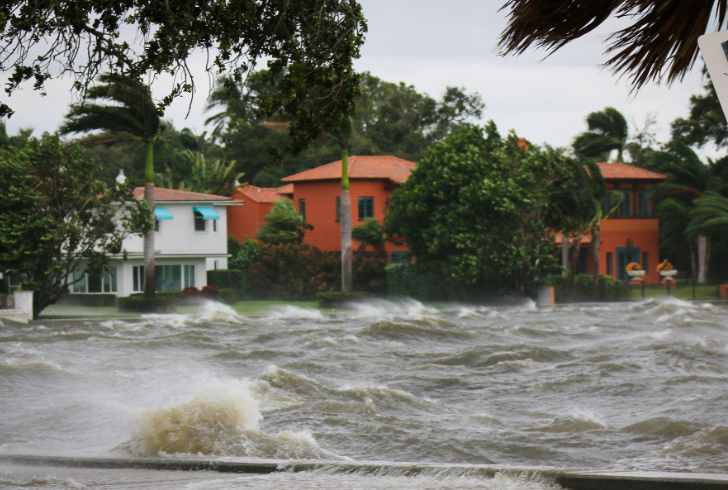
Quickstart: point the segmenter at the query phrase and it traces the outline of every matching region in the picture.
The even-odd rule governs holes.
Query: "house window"
[[[133,266],[133,291],[138,292],[144,290],[144,266]]]
[[[368,218],[374,218],[374,197],[358,197],[358,218],[360,222]]]
[[[199,211],[194,211],[194,224],[195,232],[202,232],[206,231],[206,221],[203,216]]]
[[[620,210],[620,216],[625,217],[632,217],[632,210],[631,199],[632,191],[622,191],[623,199]]]
[[[340,222],[341,216],[341,199],[340,197],[336,197],[336,222]]]
[[[159,233],[160,231],[160,220],[155,220],[155,226],[154,228],[155,232]]]
[[[410,252],[404,252],[400,251],[398,252],[391,252],[391,259],[393,263],[412,263],[412,256]]]
[[[116,267],[112,267],[111,270],[103,273],[87,273],[78,271],[74,271],[73,276],[74,281],[79,280],[73,284],[73,292],[82,294],[89,293],[109,293],[117,291],[117,286]]]
[[[607,254],[606,252],[606,275],[611,276],[613,275],[613,254],[612,252],[608,252]]]
[[[299,199],[299,213],[305,222],[306,220],[306,203],[305,199]]]
[[[648,192],[645,190],[639,190],[638,193],[638,215],[641,217],[649,217],[650,215]]]
[[[184,287],[195,287],[195,265],[184,265]]]
[[[649,256],[648,252],[642,252],[642,262],[641,266],[644,271],[649,271]]]
[[[217,233],[217,224],[216,226],[217,220],[212,220],[212,225],[214,234],[215,233]]]

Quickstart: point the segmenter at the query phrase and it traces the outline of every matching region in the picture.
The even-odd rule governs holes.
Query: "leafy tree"
[[[573,146],[575,152],[578,156],[597,159],[601,161],[608,161],[610,154],[613,150],[617,150],[616,161],[623,162],[624,158],[623,152],[627,144],[628,132],[627,121],[621,113],[612,107],[607,107],[602,111],[590,113],[586,119],[589,130],[576,136]]]
[[[103,74],[98,78],[102,84],[91,88],[88,93],[88,99],[106,101],[107,105],[91,103],[72,105],[66,121],[59,130],[63,134],[86,132],[103,129],[102,133],[89,136],[85,140],[86,145],[111,144],[121,141],[137,140],[143,142],[146,149],[146,161],[144,195],[149,207],[153,211],[155,206],[153,153],[155,141],[164,129],[159,114],[148,87],[138,80],[117,74]],[[155,297],[154,229],[150,229],[144,236],[145,297]]]
[[[352,238],[360,242],[360,247],[357,252],[363,252],[366,247],[370,246],[374,248],[378,257],[386,259],[387,255],[385,247],[387,239],[384,229],[380,222],[374,218],[367,218],[363,224],[357,227],[352,230]]]
[[[673,245],[681,242],[682,237],[671,237],[671,233],[686,233],[686,215],[691,207],[709,191],[718,191],[726,185],[713,175],[712,169],[701,161],[697,154],[683,142],[675,141],[666,144],[664,150],[656,154],[654,167],[656,171],[666,174],[668,178],[653,188],[653,193],[658,201],[668,201],[667,204],[659,204],[658,209],[661,222],[665,228],[661,231],[662,239]],[[707,282],[708,248],[708,235],[694,235],[692,239],[697,243],[685,243],[679,254],[694,257],[692,267],[699,283]]]
[[[0,269],[22,277],[21,287],[34,291],[33,316],[37,317],[43,309],[65,295],[73,281],[73,272],[101,272],[108,266],[109,254],[120,253],[123,238],[132,232],[143,232],[152,226],[146,203],[134,200],[130,187],[109,187],[95,178],[97,168],[91,159],[81,157],[84,151],[78,146],[64,146],[58,137],[45,134],[41,139],[31,138],[26,145],[0,150],[0,192],[4,196],[0,203]]]
[[[553,52],[598,27],[613,15],[633,20],[631,24],[608,37],[610,44],[607,50],[613,56],[605,63],[616,71],[631,75],[633,86],[638,89],[652,80],[659,81],[665,76],[668,83],[682,79],[694,64],[698,53],[697,39],[700,34],[707,32],[709,23],[715,22],[714,15],[719,25],[723,25],[726,18],[726,0],[709,0],[705,2],[695,2],[691,0],[675,0],[667,4],[661,0],[618,0],[610,2],[582,2],[576,3],[571,0],[507,0],[503,7],[508,13],[508,23],[501,35],[499,45],[502,54],[523,54],[531,45]]]
[[[673,139],[681,141],[686,144],[701,147],[710,141],[717,146],[725,146],[728,141],[728,123],[722,109],[712,82],[708,81],[704,86],[705,93],[701,95],[692,95],[690,99],[690,113],[688,118],[678,118],[671,125]]]
[[[186,61],[195,50],[204,50],[210,54],[207,72],[229,72],[237,83],[261,59],[267,59],[271,75],[279,78],[275,92],[261,104],[262,110],[270,114],[283,111],[293,119],[290,129],[292,151],[298,152],[323,131],[333,128],[353,109],[352,101],[358,90],[358,78],[353,72],[352,61],[358,57],[366,26],[359,4],[353,0],[278,2],[247,1],[241,2],[199,2],[195,0],[177,0],[173,2],[152,2],[137,0],[99,0],[84,2],[65,0],[50,2],[38,0],[7,0],[0,9],[0,39],[4,53],[0,71],[13,70],[6,91],[11,94],[22,82],[33,79],[35,89],[42,89],[44,82],[54,76],[69,74],[77,77],[73,88],[84,91],[102,70],[111,70],[133,79],[169,72],[179,80],[162,100],[161,107],[168,105],[179,93],[194,91],[194,78]],[[0,116],[13,112],[9,106],[1,103]]]
[[[313,229],[313,226],[305,222],[302,216],[297,212],[293,203],[290,199],[282,199],[274,202],[273,207],[268,215],[264,217],[265,223],[256,234],[256,238],[262,242],[268,244],[289,244],[287,243],[302,244],[306,230]]]
[[[491,122],[484,128],[470,127],[452,133],[429,150],[404,185],[393,193],[386,228],[392,233],[403,237],[419,262],[442,268],[447,278],[470,284],[489,282],[506,289],[517,289],[519,282],[525,292],[533,292],[541,276],[554,270],[556,263],[553,252],[553,233],[543,221],[553,194],[561,192],[568,184],[568,158],[561,152],[548,147],[542,150],[532,147],[527,153],[519,146],[515,134],[504,139],[498,134],[495,124]]]

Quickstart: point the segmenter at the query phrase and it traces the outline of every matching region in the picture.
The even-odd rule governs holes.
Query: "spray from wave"
[[[138,425],[132,439],[122,447],[132,454],[140,455],[181,454],[248,457],[283,459],[340,459],[335,454],[320,448],[314,438],[306,432],[281,431],[275,436],[265,433],[259,429],[259,423],[262,418],[256,400],[245,390],[219,389],[209,391],[178,405],[146,411],[140,414]]]

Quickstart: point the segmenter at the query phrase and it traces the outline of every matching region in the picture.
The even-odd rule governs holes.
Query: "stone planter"
[[[673,269],[674,270],[666,270],[660,271],[660,275],[665,278],[671,278],[675,276],[676,275],[678,271]]]
[[[627,273],[633,281],[634,280],[642,280],[642,278],[646,273],[646,271],[642,270],[635,270],[631,271],[627,271]]]

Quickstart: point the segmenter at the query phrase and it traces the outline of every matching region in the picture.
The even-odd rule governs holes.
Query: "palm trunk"
[[[155,260],[154,256],[155,248],[155,231],[153,227],[144,237],[144,270],[145,274],[144,289],[144,296],[150,298],[155,296]],[[152,212],[151,218],[154,223],[155,217],[154,213],[155,201],[154,174],[153,161],[153,142],[148,142],[147,147],[146,169],[145,176],[145,191],[144,196]]]
[[[704,235],[699,235],[698,238],[698,273],[697,282],[700,284],[705,284],[707,281],[707,252],[708,248],[707,243],[707,237]]]
[[[352,229],[351,218],[351,204],[348,175],[348,149],[344,148],[342,152],[342,188],[340,204],[341,244],[342,280],[342,292],[352,292],[353,288],[352,255],[352,242],[351,233]]]
[[[594,271],[593,270],[594,284],[595,286],[599,284],[599,280],[600,252],[600,242],[602,229],[601,228],[601,223],[597,220],[594,224],[591,231],[592,237],[592,248]]]

